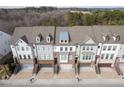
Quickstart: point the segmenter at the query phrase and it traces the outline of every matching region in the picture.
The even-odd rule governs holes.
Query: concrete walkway
[[[0,86],[95,86],[93,87],[98,86],[115,86],[119,87],[120,86],[124,86],[124,80],[122,79],[104,79],[98,78],[100,79],[81,79],[79,82],[75,79],[35,79],[37,80],[32,83],[29,82],[29,80],[0,80]]]
[[[53,74],[53,72],[46,70],[42,70],[44,69],[40,70],[38,74],[36,75],[32,75],[32,72],[30,70],[24,71],[25,70],[20,71],[17,75],[12,75],[12,77],[8,80],[0,80],[0,86],[124,86],[124,79],[122,79],[122,77],[117,75],[113,69],[107,70],[102,70],[102,73],[100,75],[96,74],[94,70],[91,69],[91,71],[87,70],[81,70],[79,77],[79,82],[78,79],[77,80],[76,76],[73,70],[67,71],[62,71],[58,74]]]

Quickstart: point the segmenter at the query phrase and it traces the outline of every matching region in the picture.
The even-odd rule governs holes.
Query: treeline
[[[79,12],[70,12],[71,10],[75,11],[72,9],[66,9],[51,7],[39,7],[41,8],[27,7],[29,8],[13,9],[0,9],[0,30],[7,32],[11,34],[12,34],[15,27],[24,26],[50,26],[71,26],[80,25],[78,26],[87,25],[124,25],[124,11],[122,10],[90,10],[90,13],[85,13],[83,12],[88,10],[84,9],[83,11],[79,11],[79,9],[76,10]]]

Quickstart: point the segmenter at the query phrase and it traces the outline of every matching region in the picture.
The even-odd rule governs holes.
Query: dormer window
[[[107,36],[103,36],[103,40],[105,41],[109,41],[110,39],[109,35],[105,35]]]
[[[114,41],[119,41],[120,39],[120,35],[115,36],[114,34],[112,37]]]
[[[114,36],[112,36],[113,40],[116,41],[116,37]]]
[[[36,38],[36,43],[40,43],[42,39],[42,35],[40,33]]]
[[[63,43],[63,40],[61,40],[61,43]]]
[[[116,41],[119,41],[120,39],[120,35],[117,35],[116,37]]]
[[[59,39],[59,43],[65,43],[65,44],[69,42],[69,36],[68,32],[63,32],[65,31],[61,32],[60,31]]]
[[[52,37],[50,33],[46,38],[47,43],[50,43],[52,41]]]

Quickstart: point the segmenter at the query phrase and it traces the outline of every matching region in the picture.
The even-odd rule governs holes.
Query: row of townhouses
[[[11,45],[11,49],[13,54],[14,61],[18,64],[25,65],[25,68],[29,68],[32,67],[32,71],[34,69],[37,64],[39,68],[44,66],[44,67],[48,65],[52,67],[56,66],[56,65],[61,69],[59,70],[66,69],[72,69],[77,67],[79,69],[85,67],[82,65],[87,64],[89,64],[89,66],[93,66],[97,68],[96,69],[100,67],[101,66],[110,67],[114,67],[119,66],[116,64],[122,64],[124,61],[124,26],[82,26],[64,27],[44,26],[36,26],[32,27],[16,27],[12,37]]]

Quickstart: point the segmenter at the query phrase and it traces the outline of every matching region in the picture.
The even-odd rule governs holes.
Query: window
[[[83,50],[85,50],[85,46],[83,46]]]
[[[113,46],[108,46],[108,50],[110,51],[112,47]]]
[[[89,50],[89,46],[87,46],[87,50]]]
[[[83,54],[82,56],[82,60],[91,60],[92,56],[91,54]]]
[[[31,59],[30,55],[28,55],[28,59]]]
[[[122,55],[122,59],[124,59],[124,55]]]
[[[45,51],[45,47],[43,47],[42,50]]]
[[[60,51],[63,51],[63,47],[60,47]]]
[[[70,51],[72,51],[72,47],[70,47]]]
[[[66,60],[67,59],[67,55],[61,55],[61,60]]]
[[[101,59],[104,59],[105,54],[102,54],[101,57]]]
[[[65,40],[65,44],[67,41],[68,40]]]
[[[51,41],[51,35],[49,34],[46,38],[47,43],[50,43]]]
[[[91,54],[89,54],[89,60],[91,60]]]
[[[65,47],[65,51],[68,51],[68,49],[69,48]]]
[[[40,47],[38,47],[38,50],[40,50]]]
[[[61,43],[63,43],[63,40],[61,40]]]
[[[88,60],[88,55],[86,55],[86,60]]]
[[[26,48],[27,52],[29,50],[27,46]]]
[[[22,59],[22,57],[23,56],[19,55],[19,58]]]
[[[45,53],[44,56],[44,60],[46,60],[47,59]]]
[[[107,47],[108,46],[103,46],[103,50],[105,51]]]
[[[50,60],[50,54],[48,54],[47,57],[48,60]]]
[[[85,55],[84,53],[82,59],[85,60]]]
[[[93,50],[93,46],[91,46],[91,50]]]
[[[100,48],[100,46],[97,47]]]
[[[118,46],[113,46],[113,49],[111,50],[115,51],[117,47]]]
[[[22,51],[24,51],[24,47],[21,47]]]
[[[106,59],[108,59],[109,58],[109,54],[106,54],[105,60]]]
[[[114,54],[111,54],[110,59],[113,59],[114,58]]]
[[[26,59],[26,55],[23,55],[23,58]]]
[[[48,49],[49,50],[50,50],[49,46]]]

